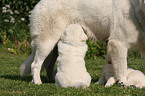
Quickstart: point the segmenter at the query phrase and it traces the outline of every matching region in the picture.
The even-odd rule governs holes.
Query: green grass
[[[113,86],[109,88],[105,88],[104,85],[96,85],[94,84],[99,78],[101,76],[102,68],[106,62],[103,58],[92,59],[90,60],[86,60],[86,66],[92,78],[92,81],[91,86],[85,89],[65,88],[62,88],[56,87],[54,83],[47,83],[45,77],[46,74],[45,71],[41,72],[41,76],[43,83],[44,84],[39,85],[35,85],[32,83],[31,82],[32,77],[30,76],[27,77],[23,79],[20,77],[19,70],[21,64],[24,60],[28,58],[28,56],[23,54],[19,54],[19,55],[12,54],[7,51],[0,48],[0,96],[12,96],[10,95],[19,96],[41,96],[52,96],[50,95],[57,96],[125,96],[145,96],[145,88],[141,89],[135,88],[125,88],[118,85],[113,85]],[[140,70],[145,73],[145,62],[141,59],[133,59],[131,58],[128,62],[128,66],[132,68]]]

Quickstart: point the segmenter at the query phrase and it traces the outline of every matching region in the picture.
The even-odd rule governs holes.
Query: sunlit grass
[[[86,60],[86,65],[87,69],[90,74],[92,78],[92,81],[91,86],[85,89],[65,88],[62,88],[56,87],[54,83],[47,83],[46,80],[45,75],[46,75],[45,71],[41,72],[41,76],[43,83],[42,85],[35,85],[32,83],[31,82],[32,77],[30,76],[27,77],[23,79],[20,77],[19,70],[21,64],[26,58],[27,60],[28,55],[21,55],[23,54],[16,55],[4,50],[0,48],[0,95],[5,96],[13,95],[17,96],[21,95],[31,96],[29,95],[48,96],[91,96],[128,96],[126,95],[133,96],[143,96],[145,93],[145,87],[144,89],[132,88],[127,88],[121,87],[118,85],[113,85],[113,86],[109,88],[105,88],[104,85],[96,85],[94,84],[99,78],[101,76],[102,68],[106,62],[103,58],[98,58],[94,59]],[[140,70],[145,73],[145,62],[141,59],[130,59],[128,62],[128,66],[132,68]]]

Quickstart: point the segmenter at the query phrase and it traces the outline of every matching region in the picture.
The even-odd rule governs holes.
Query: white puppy
[[[145,76],[141,71],[132,69],[130,68],[128,68],[127,71],[126,79],[127,81],[122,83],[127,86],[133,85],[140,88],[145,87]],[[109,63],[105,65],[103,69],[102,75],[98,82],[95,83],[100,84],[105,84],[105,88],[106,87],[108,86],[108,87],[112,85],[116,82],[114,76],[113,68],[112,64],[109,64]],[[106,81],[106,85],[105,83]]]
[[[55,83],[57,86],[64,87],[70,87],[81,88],[85,88],[85,87],[90,85],[91,79],[90,75],[89,74],[86,69],[85,64],[84,58],[87,50],[87,45],[85,41],[87,40],[87,37],[83,31],[82,26],[73,24],[69,26],[68,27],[64,33],[61,39],[58,44],[58,50],[59,56],[57,60],[58,62],[57,69],[57,73],[55,79]]]

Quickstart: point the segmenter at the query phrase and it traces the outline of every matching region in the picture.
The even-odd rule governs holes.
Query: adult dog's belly
[[[71,0],[73,1],[66,1],[66,3],[64,3],[65,9],[69,17],[71,23],[77,23],[81,25],[82,25],[87,32],[89,36],[97,39],[103,40],[107,40],[110,34],[110,30],[112,10],[112,0],[105,0],[105,2],[102,0],[90,0],[92,1],[84,0],[78,0],[78,2],[75,1],[77,0]],[[66,5],[65,4],[69,2],[72,3],[74,1],[75,3],[76,4],[68,5],[70,6]]]

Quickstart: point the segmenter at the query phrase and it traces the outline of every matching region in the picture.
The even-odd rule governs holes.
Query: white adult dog
[[[111,13],[115,11],[116,10],[112,11],[112,0],[41,0],[35,7],[33,11],[32,12],[30,19],[31,31],[32,45],[33,51],[31,56],[21,65],[21,69],[20,70],[21,76],[24,76],[30,73],[30,65],[31,67],[31,71],[33,76],[33,80],[35,84],[41,84],[40,73],[41,67],[45,59],[48,55],[51,52],[65,30],[70,24],[77,24],[81,25],[86,32],[88,36],[102,40],[109,40],[108,45],[108,49],[109,49],[108,53],[110,54],[112,63],[113,65],[115,81],[124,82],[126,81],[125,77],[127,73],[127,50],[130,49],[136,50],[140,52],[144,57],[145,55],[145,7],[144,0],[119,0],[118,6],[114,2],[115,7],[119,7],[119,9],[117,13],[119,15],[117,19],[115,18],[114,17],[113,28],[111,28],[111,22],[114,15]],[[51,60],[46,60],[47,62],[46,63],[50,64]],[[51,68],[52,69],[50,73],[54,70]],[[116,28],[115,32],[113,29],[115,29]]]
[[[145,76],[141,71],[132,69],[130,68],[127,69],[126,82],[122,82],[124,83],[124,85],[128,86],[133,85],[140,88],[145,87]],[[114,76],[113,68],[112,64],[109,64],[109,63],[105,65],[103,69],[102,75],[98,82],[95,83],[98,84],[105,84],[105,87],[108,87],[112,85],[116,82]]]
[[[82,27],[80,25],[72,24],[68,26],[68,27],[64,33],[64,34],[61,38],[61,39],[58,43],[58,51],[59,55],[57,61],[58,61],[57,68],[57,73],[55,79],[55,83],[57,86],[64,87],[71,87],[80,88],[84,88],[89,86],[91,81],[91,77],[87,71],[85,66],[85,62],[84,59],[87,49],[88,45],[87,47],[86,40],[88,39],[86,35],[83,31]]]

